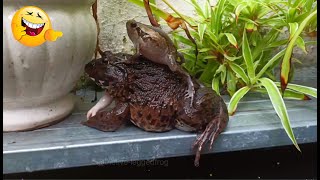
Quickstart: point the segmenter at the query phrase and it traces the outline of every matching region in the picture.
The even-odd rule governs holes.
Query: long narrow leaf
[[[310,98],[306,95],[302,93],[295,91],[291,90],[287,88],[284,93],[284,94],[283,98],[286,99],[301,100],[310,100]],[[258,89],[253,89],[253,91],[262,93],[266,94],[268,93],[266,89],[262,88],[256,88]],[[280,90],[279,87],[278,89]]]
[[[207,0],[205,3],[204,7],[204,11],[206,18],[210,18],[211,16],[211,9],[209,0]]]
[[[199,53],[205,52],[212,51],[212,48],[201,48],[200,50],[199,48]]]
[[[276,85],[273,81],[267,78],[260,78],[259,80],[263,86],[267,89],[268,93],[269,96],[275,110],[280,119],[283,126],[287,134],[295,146],[299,151],[301,151],[297,143],[291,127],[289,118],[285,104],[282,98],[281,94]]]
[[[220,32],[222,24],[221,20],[223,19],[221,18],[224,12],[223,11],[225,7],[226,0],[219,0],[217,4],[217,6],[214,12],[215,12],[215,21],[214,19],[215,24],[214,26],[215,30],[214,32],[217,36]]]
[[[304,39],[299,36],[296,41],[297,46],[302,50],[303,50],[303,51],[306,55],[307,53],[304,40],[302,40]]]
[[[212,89],[219,95],[220,95],[220,91],[219,86],[220,78],[221,77],[217,76],[213,78],[212,81]]]
[[[205,14],[201,8],[196,0],[191,0],[191,4],[192,2],[194,9],[195,7],[196,12],[205,19],[206,18]]]
[[[221,71],[221,83],[224,84],[226,77],[226,73],[227,69],[226,71],[226,66],[222,66],[223,68]]]
[[[235,11],[236,19],[236,24],[238,22],[238,18],[240,14],[240,13],[243,9],[247,7],[247,5],[245,4],[240,4],[236,7]]]
[[[229,42],[238,49],[238,44],[236,40],[236,39],[233,34],[229,33],[223,33],[226,35]]]
[[[272,43],[271,42],[268,46],[268,48],[273,48],[281,46],[286,44],[288,41],[287,39],[283,39],[283,40],[276,41]]]
[[[243,96],[250,90],[250,87],[246,86],[244,87],[243,87],[236,92],[232,97],[228,105],[228,112],[231,117],[235,112],[238,104],[238,103]]]
[[[242,56],[235,57],[231,57],[226,54],[224,54],[224,57],[230,61],[232,61],[242,58]]]
[[[233,96],[236,90],[236,86],[237,80],[233,73],[231,71],[227,71],[227,90],[232,98],[232,96]]]
[[[262,52],[258,60],[254,62],[254,68],[255,72],[258,66],[259,66],[261,61],[264,56],[264,52]]]
[[[289,89],[290,89],[306,94],[314,97],[317,98],[317,89],[310,87],[300,85],[289,83],[287,87]],[[280,87],[282,85],[278,82],[275,82],[276,85]]]
[[[248,77],[245,73],[245,72],[240,66],[235,63],[230,62],[229,65],[232,70],[247,84],[249,84],[249,82],[250,82]]]
[[[192,41],[187,38],[185,38],[185,37],[178,34],[179,33],[175,33],[173,34],[173,38],[174,38],[179,42],[184,43],[182,44],[188,45],[194,47],[195,46],[192,42]]]
[[[310,97],[309,97],[306,95],[302,93],[295,91],[294,91],[290,89],[286,89],[284,93],[284,98],[287,99],[302,100],[311,100]]]
[[[297,39],[298,38],[300,34],[306,26],[309,21],[314,17],[317,15],[317,10],[316,10],[310,14],[300,25],[297,31],[292,38],[289,43],[285,53],[281,67],[281,88],[283,93],[286,88],[288,83],[288,79],[290,68],[290,61],[292,54],[293,49]]]
[[[200,42],[202,42],[205,30],[206,30],[207,25],[202,23],[198,25],[198,33],[200,38]]]
[[[296,22],[292,23],[289,23],[290,35],[289,40],[292,38],[297,31],[298,29],[298,23]]]
[[[211,55],[206,56],[202,57],[202,59],[206,60],[209,59],[216,59],[218,57]]]
[[[246,63],[247,72],[250,79],[251,80],[255,77],[254,66],[251,52],[248,41],[245,29],[243,33],[243,38],[242,51],[244,59]]]

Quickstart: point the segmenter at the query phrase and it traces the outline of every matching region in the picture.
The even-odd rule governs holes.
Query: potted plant
[[[86,63],[91,60],[96,46],[97,30],[95,21],[89,9],[96,0],[79,0],[75,1],[55,0],[4,0],[3,18],[4,28],[3,55],[4,94],[3,105],[4,103],[3,127],[3,131],[15,131],[28,130],[46,126],[62,119],[70,113],[75,105],[72,97],[69,93],[75,85],[81,74]],[[29,47],[22,44],[15,39],[11,31],[11,22],[15,12],[25,6],[35,6],[40,8],[47,13],[50,18],[53,29],[63,32],[63,36],[54,42],[46,42],[38,46],[33,47]]]
[[[186,60],[184,66],[191,75],[198,77],[200,81],[209,86],[218,93],[224,93],[230,95],[231,99],[228,105],[228,110],[230,115],[234,114],[239,101],[250,91],[259,92],[268,94],[275,110],[281,121],[283,127],[297,149],[300,150],[290,125],[290,122],[283,98],[306,100],[312,97],[317,97],[317,90],[313,88],[289,83],[293,76],[294,68],[293,63],[298,62],[292,55],[293,48],[297,47],[301,49],[306,53],[306,45],[317,42],[305,42],[303,36],[316,36],[317,28],[317,1],[313,0],[295,0],[291,1],[273,0],[266,1],[246,0],[218,0],[215,2],[208,0],[201,5],[195,0],[186,0],[185,2],[193,7],[196,13],[193,17],[185,15],[175,9],[173,5],[166,0],[162,0],[174,13],[171,14],[159,8],[153,3],[148,7],[149,0],[127,0],[145,8],[148,13],[152,10],[153,14],[165,20],[169,27],[173,29],[172,36],[175,41],[179,51],[184,54]],[[281,73],[280,80],[274,76],[274,70],[280,66]],[[181,33],[181,28],[186,32],[187,36]]]

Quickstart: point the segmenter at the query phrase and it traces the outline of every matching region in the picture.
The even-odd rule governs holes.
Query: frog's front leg
[[[181,64],[185,63],[185,59],[183,55],[179,52],[177,52],[177,55],[179,59],[178,63],[181,65]]]
[[[96,105],[90,109],[87,113],[87,120],[91,117],[96,115],[97,112],[103,109],[109,105],[110,105],[113,99],[108,92],[105,92],[104,96],[102,96]]]
[[[130,112],[128,103],[118,102],[116,102],[116,106],[110,111],[105,110],[97,112],[95,116],[90,117],[88,121],[82,122],[82,124],[99,130],[102,131],[108,132],[109,131],[115,131],[125,124],[129,119]]]
[[[125,61],[126,64],[134,64],[139,58],[141,54],[140,55],[140,50],[139,43],[137,43],[136,45],[135,43],[136,53],[126,60]]]

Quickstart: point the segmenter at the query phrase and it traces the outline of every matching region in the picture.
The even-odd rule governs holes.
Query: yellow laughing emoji
[[[57,37],[62,37],[63,33],[59,31],[53,31],[50,20],[47,14],[41,9],[37,7],[33,6],[27,6],[18,10],[13,17],[11,25],[13,35],[15,39],[24,45],[33,47],[38,46],[42,44],[46,41],[56,41]]]

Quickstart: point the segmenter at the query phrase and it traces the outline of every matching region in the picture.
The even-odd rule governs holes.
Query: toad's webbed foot
[[[98,129],[98,130],[107,132],[108,131],[115,131],[121,127],[123,125],[129,120],[129,105],[126,103],[122,103],[120,102],[110,111],[105,110],[96,112],[95,116],[90,117],[89,120],[82,122],[82,124],[88,126],[92,128]]]
[[[204,144],[210,139],[213,143],[213,141],[218,133],[217,132],[217,128],[214,120],[207,125],[207,126],[204,132],[198,137],[193,145],[193,149],[197,148],[196,153],[195,162],[194,160],[194,164],[197,168],[199,165],[200,155]]]
[[[188,73],[187,77],[188,75],[187,79],[188,78],[187,80],[188,84],[188,88],[186,96],[186,98],[190,98],[191,99],[190,104],[190,106],[192,106],[194,99],[195,91],[194,84],[192,80],[190,75]]]
[[[175,62],[171,61],[171,64],[169,64],[169,67],[171,71],[181,73],[179,74],[185,75],[183,76],[187,79],[188,87],[187,92],[185,98],[189,98],[191,99],[190,104],[190,108],[193,104],[195,93],[195,89],[194,84],[192,80],[191,75],[187,73],[187,72],[183,70],[181,66],[177,65]]]
[[[205,143],[206,144],[210,139],[210,144],[209,149],[211,150],[213,143],[216,139],[219,134],[223,131],[227,124],[229,118],[225,111],[223,107],[220,107],[220,110],[219,115],[214,117],[207,125],[204,131],[196,140],[193,145],[193,149],[197,148],[196,149],[196,155],[194,163],[197,168],[199,165],[200,155],[203,147]]]

